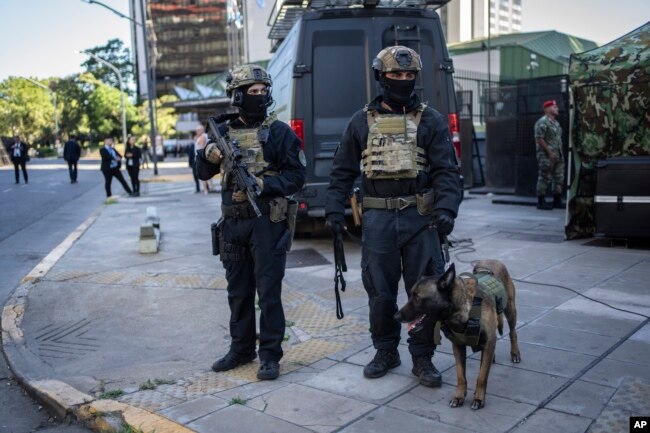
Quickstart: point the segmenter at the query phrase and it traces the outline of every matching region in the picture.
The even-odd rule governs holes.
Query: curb
[[[31,396],[43,404],[61,421],[76,421],[86,427],[99,432],[116,432],[126,424],[137,431],[163,433],[184,433],[193,431],[155,413],[114,400],[97,400],[92,396],[84,393],[61,381],[53,379],[36,380],[24,375],[13,367],[29,353],[25,346],[21,327],[30,288],[49,272],[49,271],[97,219],[103,207],[89,217],[71,233],[25,276],[7,300],[2,310],[0,325],[2,336],[2,349],[10,369],[17,380]]]

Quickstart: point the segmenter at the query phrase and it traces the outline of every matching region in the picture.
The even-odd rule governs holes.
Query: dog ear
[[[445,273],[439,278],[437,282],[437,286],[440,292],[449,292],[453,288],[455,279],[456,278],[455,267],[454,263],[452,263]]]

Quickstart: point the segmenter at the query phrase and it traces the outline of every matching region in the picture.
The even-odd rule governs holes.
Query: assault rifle
[[[246,192],[248,200],[258,218],[263,215],[256,203],[256,198],[262,193],[254,176],[250,174],[245,164],[242,160],[242,154],[240,149],[236,140],[229,140],[220,132],[218,124],[215,117],[208,118],[208,134],[210,141],[215,143],[222,156],[222,164],[225,172],[234,178],[236,189]]]

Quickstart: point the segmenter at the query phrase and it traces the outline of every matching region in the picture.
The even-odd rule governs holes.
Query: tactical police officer
[[[285,271],[286,253],[292,231],[287,218],[291,220],[287,197],[299,190],[305,182],[305,169],[300,140],[287,124],[277,120],[273,114],[266,114],[271,102],[271,78],[263,68],[257,65],[242,65],[233,69],[228,81],[226,92],[239,112],[229,116],[222,116],[219,128],[232,142],[237,141],[249,172],[255,176],[261,193],[256,203],[263,215],[257,217],[244,192],[236,190],[232,176],[223,171],[221,160],[222,156],[215,143],[210,143],[197,155],[197,175],[202,180],[207,180],[222,170],[222,217],[219,236],[220,256],[226,272],[228,300],[231,313],[230,322],[231,345],[228,353],[213,364],[212,369],[217,372],[230,370],[255,359],[256,328],[255,307],[256,289],[259,298],[260,316],[259,353],[261,364],[257,376],[261,380],[273,380],[279,376],[279,362],[283,355],[281,344],[285,331],[285,319],[281,298],[281,286]]]
[[[555,100],[549,100],[543,103],[544,115],[535,123],[534,132],[536,143],[536,153],[538,164],[537,194],[538,198],[537,208],[545,210],[562,207],[561,196],[564,179],[564,162],[562,152],[562,130],[560,125],[556,118],[559,113],[559,109]],[[545,196],[547,188],[552,182],[554,199],[552,204],[545,202]]]
[[[408,292],[421,275],[440,275],[445,270],[439,237],[452,232],[461,197],[460,179],[447,121],[440,113],[422,103],[414,92],[416,77],[422,66],[419,54],[405,46],[392,46],[379,52],[371,65],[383,92],[363,109],[355,113],[346,127],[334,160],[326,201],[326,224],[334,234],[345,230],[344,207],[355,179],[362,174],[363,212],[362,232],[363,244],[361,263],[363,283],[369,298],[369,316],[372,341],[377,352],[373,359],[364,369],[364,376],[370,378],[381,377],[401,363],[397,349],[400,338],[400,325],[394,318],[399,279],[402,275]],[[419,377],[421,384],[432,387],[441,386],[441,377],[431,360],[434,350],[434,323],[426,322],[420,331],[409,333],[408,345],[413,362],[412,373]]]

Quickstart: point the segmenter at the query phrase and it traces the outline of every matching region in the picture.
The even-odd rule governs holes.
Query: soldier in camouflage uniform
[[[364,369],[364,377],[379,378],[401,363],[398,348],[401,326],[395,318],[399,280],[403,277],[407,293],[422,275],[439,275],[445,272],[439,237],[452,231],[461,199],[460,178],[447,120],[442,114],[422,103],[414,92],[415,79],[422,66],[419,54],[405,46],[394,46],[381,50],[371,65],[383,93],[353,115],[344,132],[335,156],[326,197],[326,224],[334,234],[345,231],[344,209],[355,180],[362,175],[363,210],[362,229],[363,245],[361,263],[363,284],[369,299],[370,333],[377,354]],[[435,323],[427,321],[419,332],[409,332],[408,344],[413,363],[412,371],[424,386],[437,387],[441,385],[441,376],[431,361],[435,349],[434,332]]]
[[[293,232],[288,221],[294,220],[289,214],[287,197],[301,189],[305,179],[305,159],[302,153],[300,140],[287,124],[277,120],[273,114],[267,115],[267,108],[273,101],[270,93],[271,79],[265,70],[257,65],[244,65],[234,68],[228,80],[226,91],[239,113],[217,117],[220,130],[232,140],[238,140],[248,172],[255,175],[261,194],[255,202],[263,215],[257,218],[244,192],[236,190],[232,176],[222,172],[222,218],[219,237],[220,257],[226,272],[228,300],[231,313],[230,322],[231,345],[228,353],[213,364],[212,369],[217,372],[229,370],[256,359],[256,330],[255,297],[257,292],[260,310],[259,355],[261,362],[257,377],[263,380],[273,380],[279,376],[279,362],[283,355],[281,344],[285,334],[285,319],[281,298],[281,288],[285,270],[287,249]],[[208,180],[220,171],[221,155],[215,143],[208,143],[204,149],[198,152],[196,164],[197,175],[202,180]]]
[[[562,152],[562,130],[560,125],[556,118],[560,112],[555,100],[550,100],[543,103],[544,115],[535,123],[534,130],[538,168],[537,192],[538,200],[537,208],[546,210],[562,207],[561,196],[564,179],[564,162]],[[545,202],[545,196],[547,188],[552,183],[554,199],[552,204]]]

